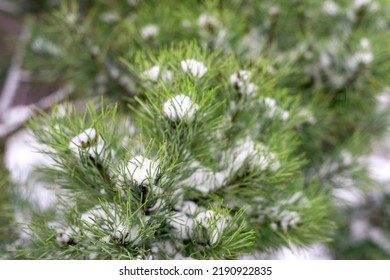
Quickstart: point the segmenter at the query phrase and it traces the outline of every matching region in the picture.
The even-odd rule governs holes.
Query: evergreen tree
[[[32,236],[18,247],[14,257],[26,258],[115,259],[171,259],[175,258],[230,259],[266,252],[288,245],[308,246],[314,242],[326,242],[332,239],[335,222],[346,222],[332,218],[334,212],[346,214],[334,205],[333,190],[353,185],[363,189],[375,185],[358,159],[371,151],[370,143],[384,134],[387,123],[387,110],[378,110],[377,97],[388,83],[387,44],[389,37],[386,1],[357,0],[353,1],[232,1],[85,1],[65,1],[45,18],[34,22],[29,53],[24,64],[38,78],[56,82],[69,90],[69,104],[57,106],[33,119],[29,126],[50,161],[31,176],[56,190],[59,199],[51,208],[32,214],[29,230]]]

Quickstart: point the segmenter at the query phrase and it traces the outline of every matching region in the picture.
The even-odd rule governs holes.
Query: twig
[[[19,42],[11,62],[11,65],[8,72],[0,98],[0,120],[4,121],[5,117],[5,113],[12,103],[17,91],[20,79],[23,75],[24,71],[22,71],[22,66],[23,60],[25,53],[25,45],[28,40],[30,36],[30,27],[25,23],[23,29],[19,37]]]
[[[35,106],[35,110],[36,112],[37,108],[40,110],[47,110],[53,105],[63,100],[67,97],[72,93],[74,89],[74,85],[68,85],[64,87],[59,89],[53,93],[48,96],[43,98],[33,105],[33,109]]]
[[[0,0],[0,11],[10,14],[14,15],[20,13],[20,9],[14,4],[6,0]]]
[[[25,123],[37,112],[41,110],[47,110],[54,104],[63,100],[67,97],[73,92],[74,88],[72,85],[69,85],[59,89],[53,93],[34,104],[26,106],[18,107],[26,112],[24,116],[16,121],[11,119],[7,122],[0,124],[0,144],[4,144],[5,140],[13,134],[22,128]],[[5,116],[9,111],[13,109],[11,108],[5,112]]]

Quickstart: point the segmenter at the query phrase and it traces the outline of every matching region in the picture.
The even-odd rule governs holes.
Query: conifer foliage
[[[270,1],[128,1],[79,2],[63,1],[34,23],[29,55],[25,67],[34,70],[38,76],[73,88],[67,104],[55,106],[48,112],[42,112],[30,122],[29,127],[49,160],[47,164],[34,171],[34,175],[57,194],[57,201],[45,211],[37,211],[28,222],[29,237],[15,243],[13,257],[28,258],[79,259],[235,259],[267,253],[283,246],[308,246],[315,242],[331,242],[336,225],[331,214],[341,210],[333,205],[332,190],[350,179],[360,188],[372,182],[363,166],[355,159],[370,151],[370,142],[384,133],[387,112],[377,109],[376,96],[386,85],[388,49],[378,47],[388,39],[388,14],[380,1]]]

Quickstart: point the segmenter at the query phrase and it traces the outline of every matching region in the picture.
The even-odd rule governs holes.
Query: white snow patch
[[[5,164],[10,173],[12,181],[20,185],[18,191],[22,198],[27,199],[36,209],[45,210],[53,207],[57,200],[56,194],[54,190],[49,188],[48,184],[37,181],[31,172],[38,167],[51,166],[54,164],[53,160],[46,154],[41,153],[38,151],[50,151],[49,147],[38,143],[29,130],[22,130],[9,138],[6,143],[4,156]]]
[[[390,158],[384,158],[380,156],[375,155],[371,155],[373,156],[368,157],[369,166],[369,170],[372,177],[378,180],[383,183],[390,182]]]
[[[108,11],[101,14],[100,19],[104,22],[109,23],[113,23],[119,20],[120,20],[120,16],[117,12],[113,11]]]
[[[310,248],[305,249],[297,247],[293,245],[289,248],[285,247],[279,250],[272,255],[269,259],[284,260],[328,260],[332,258],[330,253],[325,245],[319,243],[315,243],[310,246]]]
[[[158,25],[154,24],[148,24],[144,26],[140,29],[140,31],[141,37],[145,40],[153,40],[159,33],[160,29]]]
[[[190,164],[189,169],[195,170],[189,177],[182,181],[181,181],[180,185],[184,185],[192,187],[205,194],[206,194],[222,186],[227,177],[227,172],[215,172],[210,169],[203,166],[197,161],[195,161]]]
[[[168,221],[168,224],[174,228],[176,234],[180,239],[187,240],[190,238],[194,225],[194,220],[186,215],[185,213],[179,212],[175,212]]]
[[[208,210],[203,212],[198,213],[194,221],[198,227],[194,229],[199,229],[199,226],[206,230],[208,235],[207,237],[209,242],[212,247],[218,244],[220,240],[224,230],[226,229],[228,222],[228,217],[217,213],[212,210]],[[199,232],[196,232],[192,234],[199,234]],[[202,230],[199,231],[202,232]]]
[[[248,137],[247,137],[238,141],[233,149],[229,149],[225,154],[225,158],[223,161],[229,163],[228,169],[231,172],[242,172],[247,171],[243,167],[247,164],[249,171],[251,171],[256,168],[263,170],[269,169],[272,171],[277,171],[281,166],[277,154],[273,152],[270,152],[268,147],[261,143],[256,143]]]
[[[102,241],[107,243],[116,242],[120,242],[120,243],[132,241],[134,242],[137,238],[138,234],[139,226],[136,224],[131,225],[130,223],[126,223],[121,220],[120,213],[117,212],[115,206],[112,204],[108,204],[104,209],[101,205],[97,205],[89,210],[85,212],[81,215],[81,220],[91,227],[97,227],[101,230],[109,232],[109,235],[103,237]]]
[[[173,74],[170,70],[166,70],[162,71],[160,66],[159,65],[155,65],[149,69],[145,70],[142,74],[143,77],[152,81],[156,82],[160,78],[165,82],[171,81],[173,78]]]
[[[13,181],[22,183],[26,181],[28,176],[32,169],[38,166],[49,166],[54,163],[48,155],[38,152],[41,150],[49,150],[49,147],[38,143],[30,131],[26,130],[22,130],[9,138],[6,143],[5,148],[5,153],[4,157],[6,166],[10,173]]]
[[[260,99],[260,103],[266,107],[266,109],[265,116],[269,118],[273,118],[277,117],[285,121],[289,118],[289,112],[283,109],[276,105],[276,100],[272,99],[274,98],[266,97],[261,97]]]
[[[339,6],[333,1],[325,1],[322,7],[322,10],[327,14],[333,16],[337,15],[339,12]]]
[[[143,185],[148,185],[153,184],[157,177],[160,172],[159,165],[159,161],[154,161],[140,155],[134,157],[129,161],[125,170],[125,177],[134,181],[140,185],[145,184]]]
[[[186,60],[182,60],[181,63],[181,67],[184,72],[188,72],[193,76],[199,78],[201,78],[208,70],[208,68],[201,62],[194,59],[188,59]]]
[[[76,136],[70,141],[69,146],[72,151],[76,154],[76,156],[80,158],[80,151],[85,150],[90,156],[94,157],[101,154],[104,148],[104,142],[102,138],[97,134],[96,130],[92,128],[88,128],[78,135]]]
[[[215,34],[220,27],[222,26],[218,19],[215,17],[206,13],[199,15],[197,23],[199,28],[199,34],[204,37],[207,37]]]
[[[250,72],[245,70],[239,70],[230,75],[230,84],[240,89],[241,88],[243,88],[249,80],[250,78]]]
[[[355,0],[354,3],[354,5],[355,9],[359,9],[363,7],[366,7],[371,4],[372,0]]]
[[[346,187],[344,188],[337,188],[332,190],[332,193],[334,197],[343,201],[343,202],[356,207],[360,205],[364,202],[364,193],[360,190],[354,187]]]
[[[163,108],[163,112],[167,117],[173,121],[177,121],[182,119],[191,120],[194,116],[196,111],[198,110],[199,106],[191,100],[188,96],[181,94],[169,99],[169,100],[164,103]]]

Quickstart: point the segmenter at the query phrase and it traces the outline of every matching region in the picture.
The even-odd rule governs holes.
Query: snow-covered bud
[[[249,83],[250,77],[251,75],[249,71],[244,70],[240,70],[230,75],[230,84],[234,87],[235,87],[238,92],[242,95],[244,94],[249,95],[253,95],[258,91],[258,87],[257,85],[253,83]]]
[[[139,185],[150,185],[154,183],[158,176],[160,172],[159,165],[159,161],[153,161],[149,159],[139,155],[134,157],[129,161],[125,170],[125,177],[135,182]]]
[[[62,118],[66,116],[72,112],[73,110],[73,108],[71,104],[66,102],[58,105],[53,112],[53,116],[55,117]]]
[[[153,81],[157,81],[158,77],[159,78],[161,67],[157,65],[154,66],[150,68],[151,69],[146,70],[142,73],[144,77]]]
[[[76,22],[77,18],[76,14],[72,13],[70,13],[66,15],[65,18],[66,22],[69,24],[74,24]]]
[[[281,166],[281,164],[276,153],[272,152],[269,152],[268,155],[265,156],[268,163],[267,167],[272,171],[277,171]]]
[[[191,120],[194,116],[196,112],[198,109],[198,105],[191,100],[188,96],[181,94],[169,99],[169,100],[164,103],[163,108],[163,112],[167,117],[173,121],[183,120],[181,119]]]
[[[67,229],[61,230],[57,230],[57,234],[56,240],[58,244],[64,246],[69,245],[73,245],[77,243],[78,241],[75,237],[76,232],[71,228],[69,227],[65,228]]]
[[[191,187],[201,192],[202,193],[206,194],[216,189],[220,188],[223,184],[226,178],[226,174],[222,172],[215,172],[210,169],[203,166],[197,161],[195,161],[190,164],[189,169],[193,169],[194,171],[189,177],[181,181],[180,185]]]
[[[32,43],[31,47],[35,52],[48,55],[55,56],[59,56],[63,54],[63,50],[58,46],[52,42],[44,38],[40,37],[37,37]]]
[[[80,134],[75,137],[70,141],[69,146],[72,151],[79,157],[80,157],[80,151],[85,150],[90,156],[94,157],[102,153],[104,146],[104,142],[102,138],[97,134],[96,130],[92,128],[88,128]]]
[[[319,56],[319,60],[320,64],[323,68],[327,68],[332,65],[332,60],[330,56],[327,52],[321,52]]]
[[[186,19],[185,19],[181,21],[181,27],[184,29],[190,29],[191,27],[192,26],[190,21]]]
[[[246,171],[251,171],[255,169],[262,170],[266,170],[277,171],[281,166],[276,153],[270,152],[268,147],[263,144],[259,143],[254,143],[250,138],[246,138],[238,141],[234,149],[227,152],[228,154],[226,160],[229,164],[229,169],[233,172],[238,172],[242,173]]]
[[[265,106],[266,105],[268,108],[272,109],[277,107],[276,102],[277,101],[273,99],[268,97],[266,97],[262,100]]]
[[[368,7],[371,4],[372,0],[355,0],[354,3],[354,8],[357,10]]]
[[[171,71],[169,70],[162,71],[160,66],[156,65],[149,69],[145,70],[142,74],[143,77],[150,80],[155,82],[156,81],[160,78],[165,82],[171,81],[173,77],[173,75]]]
[[[138,235],[139,227],[138,225],[135,225],[130,228],[130,226],[128,225],[124,225],[124,223],[119,223],[114,229],[112,233],[108,236],[102,239],[106,242],[109,243],[121,244],[125,244],[136,240]]]
[[[273,206],[265,209],[265,216],[272,221],[269,226],[274,230],[278,230],[279,225],[285,233],[289,228],[293,228],[297,226],[301,221],[300,215],[296,211],[284,210],[279,206]],[[301,199],[301,194],[296,194],[298,195],[293,195],[290,199],[282,201],[281,202],[282,205],[291,204],[296,202]],[[308,205],[303,205],[301,206],[305,207]],[[307,203],[304,200],[303,203]]]
[[[207,29],[211,27],[213,27],[215,28],[219,26],[220,24],[220,23],[217,18],[211,15],[207,14],[201,14],[198,18],[198,25],[200,28]]]
[[[90,53],[94,56],[98,56],[100,52],[100,50],[99,46],[95,45],[90,48]]]
[[[198,18],[198,23],[199,31],[201,36],[205,37],[216,34],[217,30],[220,28],[221,24],[217,18],[211,15],[207,14],[201,14]]]
[[[297,115],[303,119],[303,122],[306,122],[310,124],[315,124],[317,120],[313,114],[312,111],[307,108],[303,108],[303,109],[299,111]]]
[[[385,88],[376,96],[376,100],[378,105],[378,110],[381,111],[385,110],[388,108],[390,108],[390,90],[389,88]]]
[[[283,121],[287,121],[289,117],[290,113],[288,111],[284,110],[280,110],[280,117]]]
[[[140,29],[140,33],[142,38],[147,41],[153,41],[158,35],[160,30],[159,26],[158,26],[154,24],[147,24]]]
[[[272,118],[277,117],[284,121],[288,120],[289,116],[289,112],[285,110],[276,105],[276,101],[274,99],[267,97],[259,99],[261,102],[266,108],[265,116],[269,118]]]
[[[348,67],[352,70],[356,70],[359,66],[360,65],[367,66],[371,64],[374,58],[374,56],[372,52],[370,51],[366,51],[362,50],[364,51],[359,51],[357,52],[348,59],[347,62]]]
[[[270,17],[274,17],[278,16],[280,12],[280,8],[277,6],[271,6],[268,10],[268,14]]]
[[[294,228],[301,220],[301,219],[298,213],[294,211],[282,211],[280,214],[280,224],[283,230],[287,232],[288,228]]]
[[[253,83],[249,83],[244,89],[244,94],[246,94],[250,96],[254,96],[258,91],[258,89],[259,89],[257,85]]]
[[[370,12],[376,12],[380,10],[381,6],[378,2],[372,2],[369,8]]]
[[[104,22],[109,23],[113,23],[119,20],[120,19],[120,15],[117,12],[113,11],[108,11],[101,14],[100,19]]]
[[[250,72],[245,70],[239,70],[230,75],[230,84],[240,90],[240,89],[244,87],[249,80],[250,78]]]
[[[362,38],[360,42],[361,48],[365,50],[369,50],[371,47],[370,41],[365,37],[363,38]]]
[[[339,6],[333,1],[327,0],[329,1],[325,1],[322,7],[323,12],[331,16],[334,16],[338,14],[339,12]]]
[[[127,0],[127,3],[132,7],[134,7],[138,5],[140,1],[141,0]]]
[[[366,38],[362,38],[360,42],[360,44],[362,49],[363,50],[357,53],[356,54],[358,58],[364,65],[368,65],[371,64],[374,58],[374,56],[371,50],[371,46],[370,41]]]
[[[208,210],[203,212],[199,212],[195,219],[196,226],[193,234],[195,238],[207,238],[208,243],[212,246],[214,246],[218,244],[222,236],[223,232],[226,228],[228,223],[228,217],[217,213],[211,210]],[[207,236],[202,236],[203,230],[204,228],[207,232]]]
[[[193,76],[199,78],[200,78],[207,72],[208,68],[201,62],[194,59],[189,59],[181,61],[181,67],[184,72],[188,72]]]
[[[103,231],[108,232],[108,235],[102,238],[102,241],[109,243],[124,244],[137,239],[139,227],[138,225],[132,225],[125,223],[120,220],[120,216],[113,204],[109,204],[104,207],[100,206],[102,205],[97,205],[88,211],[84,212],[81,216],[81,220],[87,225],[92,228],[98,228]],[[87,229],[88,234],[90,229]]]

